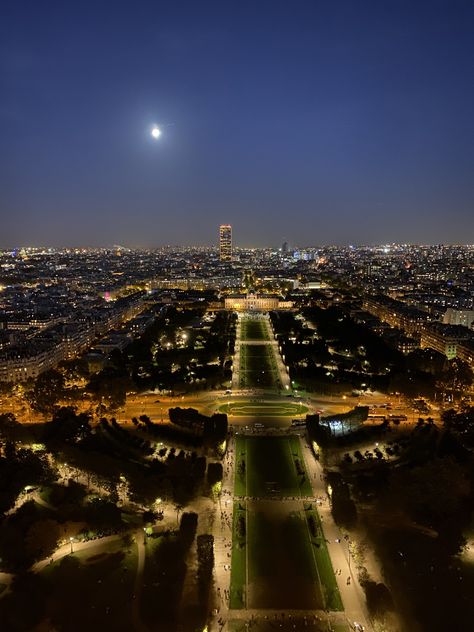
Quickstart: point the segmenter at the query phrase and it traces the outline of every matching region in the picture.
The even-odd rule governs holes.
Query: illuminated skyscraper
[[[219,243],[220,261],[232,261],[232,226],[227,224],[223,225],[220,225],[220,238]]]

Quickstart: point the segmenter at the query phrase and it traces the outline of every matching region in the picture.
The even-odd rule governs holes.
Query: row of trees
[[[141,438],[129,432],[113,418],[109,421],[105,418],[100,419],[100,426],[104,432],[108,433],[113,438],[124,443],[131,448],[139,451],[146,455],[150,455],[154,453],[154,449],[151,445],[150,441]]]
[[[196,432],[204,438],[205,442],[213,444],[220,443],[226,439],[228,430],[228,422],[227,415],[223,413],[215,413],[209,417],[199,413],[196,409],[176,407],[169,409],[169,416],[171,423],[193,432]]]

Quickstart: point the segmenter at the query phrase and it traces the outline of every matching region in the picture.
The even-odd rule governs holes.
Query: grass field
[[[240,496],[270,497],[281,496],[308,496],[312,494],[312,490],[306,471],[299,443],[298,437],[238,437],[236,443],[236,469],[234,491],[235,495]]]
[[[253,403],[245,400],[235,401],[224,404],[219,407],[219,411],[235,416],[262,416],[266,417],[283,416],[296,416],[308,413],[307,406],[291,401],[277,402],[269,402]]]
[[[238,436],[236,440],[236,469],[234,487],[234,495],[251,497],[245,503],[237,501],[234,506],[231,588],[231,608],[324,609],[342,611],[343,607],[321,526],[318,512],[311,503],[305,503],[303,511],[300,498],[312,495],[312,490],[303,459],[299,437],[253,437]],[[288,497],[296,499],[284,503],[274,502],[277,497]],[[244,521],[244,529],[236,527],[239,518]]]
[[[258,320],[245,319],[241,321],[241,340],[244,341],[252,340],[265,341],[270,340],[266,324],[264,321]]]
[[[248,533],[247,540],[249,563],[249,608],[305,609],[323,608],[323,598],[319,585],[318,576],[305,522],[298,511],[288,512],[284,505],[276,502],[248,502]]]
[[[319,515],[316,509],[312,509],[312,505],[306,505],[305,515],[308,526],[308,535],[310,539],[314,557],[317,567],[320,581],[323,586],[324,595],[326,603],[326,609],[334,611],[343,611],[343,606],[334,572],[326,544]],[[316,535],[311,535],[310,524],[311,518],[316,528]]]
[[[240,519],[246,526],[246,507],[245,502],[234,502],[233,515],[233,533],[232,546],[231,569],[230,594],[230,608],[235,609],[240,609],[245,607],[246,603],[246,586],[247,582],[246,575],[246,563],[247,553],[246,546],[247,546],[245,534],[239,531],[238,524]]]
[[[240,346],[240,388],[274,388],[279,386],[280,382],[278,375],[278,371],[273,353],[273,348],[269,345],[258,345],[246,344]]]
[[[125,632],[133,628],[131,595],[134,589],[137,560],[135,545],[127,547],[119,540],[103,547],[99,546],[67,556],[43,569],[39,576],[45,583],[45,594],[48,598],[44,598],[45,618],[54,620],[57,629],[75,631],[107,629]],[[25,608],[24,594],[20,596]],[[82,602],[82,595],[86,601]]]

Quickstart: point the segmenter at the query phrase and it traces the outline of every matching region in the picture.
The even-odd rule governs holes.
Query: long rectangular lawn
[[[259,320],[252,320],[243,320],[241,324],[241,340],[245,341],[250,340],[269,340],[269,336],[267,331],[266,322]]]
[[[247,580],[246,573],[247,543],[245,533],[239,532],[238,524],[239,520],[243,520],[246,526],[246,510],[245,501],[240,502],[234,502],[233,513],[233,533],[232,546],[231,569],[230,594],[230,608],[235,609],[240,609],[245,607],[246,603],[246,590]]]
[[[271,345],[242,344],[240,348],[240,384],[241,388],[271,388],[276,387],[279,383],[278,371],[276,365]]]
[[[238,436],[236,443],[236,465],[234,494],[238,496],[265,497],[273,497],[277,496],[294,497],[307,496],[311,495],[311,487],[297,437],[250,437]],[[297,470],[297,462],[299,466]]]
[[[306,501],[303,509],[300,498],[312,495],[312,490],[302,455],[300,437],[236,436],[235,456],[236,460],[234,495],[251,497],[245,501],[235,500],[234,507],[230,608],[295,609],[317,609],[342,610],[342,603],[316,508]],[[240,516],[245,528],[237,529],[237,521]],[[290,498],[285,502],[275,502],[279,498]]]
[[[334,611],[343,611],[343,606],[342,601],[335,576],[331,560],[328,552],[318,511],[314,509],[307,508],[305,512],[307,523],[312,517],[316,526],[317,532],[315,536],[311,536],[310,532],[308,527],[308,532],[317,566],[320,580],[324,587],[327,609]]]
[[[249,607],[267,609],[318,609],[324,607],[314,558],[305,521],[297,511],[288,512],[284,505],[269,501],[248,501],[248,532],[247,541],[249,561]]]

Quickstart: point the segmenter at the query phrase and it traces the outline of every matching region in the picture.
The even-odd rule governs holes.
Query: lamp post
[[[73,554],[73,544],[74,538],[72,537],[69,538],[70,544],[70,553]]]

